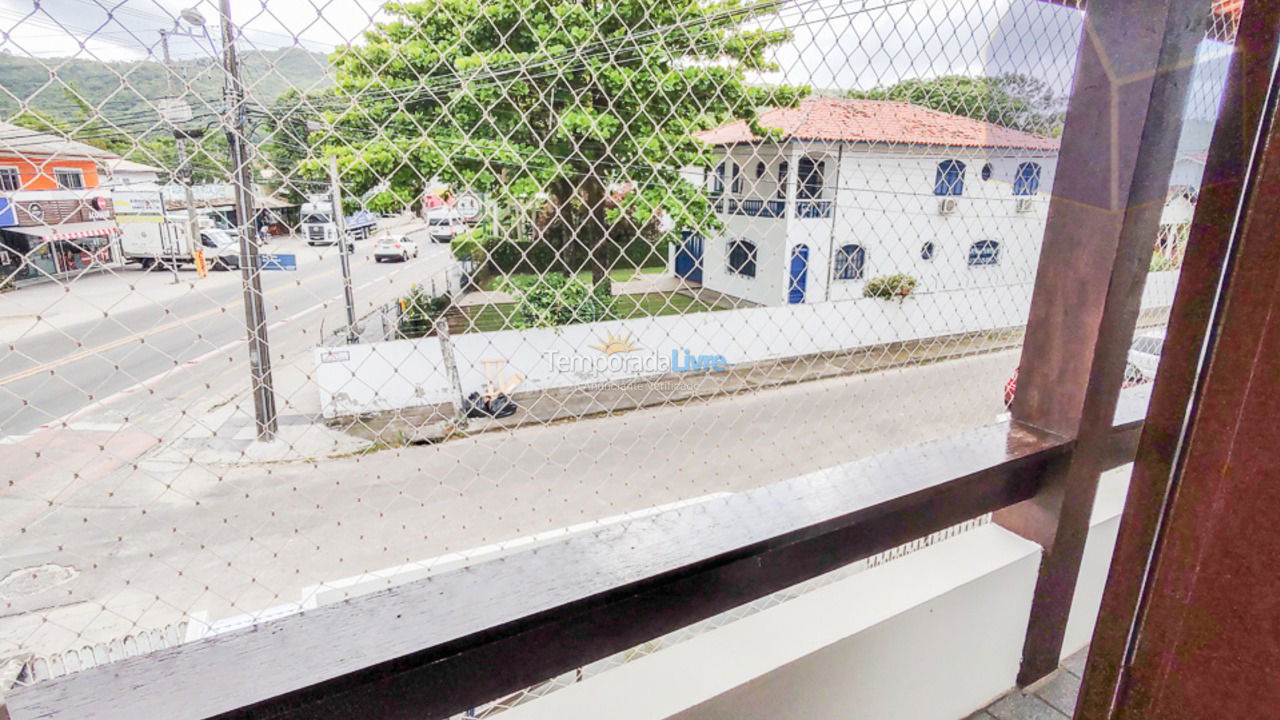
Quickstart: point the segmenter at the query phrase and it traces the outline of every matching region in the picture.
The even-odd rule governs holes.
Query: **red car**
[[[1129,388],[1150,381],[1133,363],[1126,363],[1125,376],[1122,388]],[[1011,409],[1016,393],[1020,366],[1015,368],[1012,374],[1005,384],[1004,389],[1004,403],[1006,410]]]

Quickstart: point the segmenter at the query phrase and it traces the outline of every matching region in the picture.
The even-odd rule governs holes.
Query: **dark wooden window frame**
[[[1056,667],[1099,474],[1133,459],[1151,386],[1120,390],[1163,196],[1173,164],[1183,99],[1207,0],[1091,0],[1058,165],[1011,420],[850,463],[833,470],[743,492],[688,510],[664,513],[311,611],[15,690],[7,699],[14,720],[36,718],[130,719],[141,717],[357,718],[443,718],[834,569],[990,511],[1006,527],[1045,547],[1018,682],[1031,683]],[[1240,134],[1216,133],[1207,172],[1212,177],[1253,150]],[[1224,207],[1240,187],[1223,183],[1213,207]],[[1174,312],[1188,303],[1180,286]],[[1240,109],[1227,107],[1223,117],[1236,118]]]

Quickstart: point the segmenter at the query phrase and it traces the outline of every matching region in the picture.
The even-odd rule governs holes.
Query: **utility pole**
[[[247,116],[244,104],[244,95],[235,47],[235,30],[231,22],[230,0],[219,0],[227,112],[225,123],[232,166],[237,226],[241,253],[240,266],[242,277],[252,388],[258,440],[266,442],[274,439],[277,429],[277,414],[273,387],[264,301],[261,285],[261,272],[257,234],[250,228],[253,215],[252,181],[246,134]]]
[[[195,228],[195,215],[192,203],[192,191],[189,182],[182,179],[185,163],[185,143],[176,125],[171,122],[179,163],[178,174],[186,189],[189,218],[189,245],[194,248],[198,238]],[[167,212],[162,192],[160,201],[161,223],[161,234],[169,236],[171,266],[173,275],[173,284],[179,284],[177,253],[177,239],[172,232],[164,232],[168,229]],[[160,30],[163,61],[165,67],[166,93],[172,104],[176,101],[173,84],[169,40],[169,31]]]
[[[345,297],[347,321],[347,344],[354,344],[358,342],[356,330],[355,304],[350,273],[349,250],[341,192],[338,176],[337,157],[330,155],[328,168],[331,191],[332,214],[333,214],[340,251],[340,261]]]

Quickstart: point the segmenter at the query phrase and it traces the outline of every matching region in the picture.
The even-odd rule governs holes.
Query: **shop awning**
[[[89,237],[110,236],[121,232],[115,222],[109,221],[69,223],[59,225],[42,226],[5,227],[4,230],[36,237],[46,241],[59,240],[69,240]]]

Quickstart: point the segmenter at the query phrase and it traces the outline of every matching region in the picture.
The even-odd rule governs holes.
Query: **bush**
[[[892,275],[881,276],[870,279],[865,284],[863,293],[864,297],[877,298],[888,300],[893,299],[903,300],[913,292],[918,282],[916,278],[905,274],[896,274]]]
[[[397,327],[399,334],[406,338],[419,338],[432,334],[434,320],[441,316],[450,305],[451,299],[447,294],[432,296],[420,285],[415,284],[407,295],[400,300],[400,314]]]
[[[557,273],[551,273],[539,277],[534,283],[519,286],[506,280],[501,288],[517,297],[516,307],[511,320],[513,325],[518,329],[550,327],[601,320],[610,315],[613,301],[606,286],[593,289],[589,283]]]
[[[1157,272],[1175,270],[1179,268],[1181,264],[1178,260],[1167,256],[1158,251],[1153,254],[1149,268],[1149,272]]]

